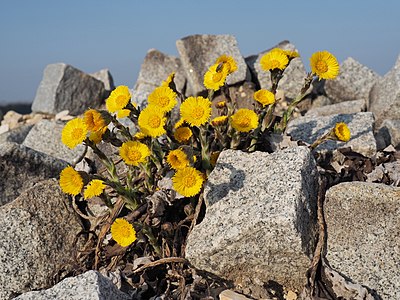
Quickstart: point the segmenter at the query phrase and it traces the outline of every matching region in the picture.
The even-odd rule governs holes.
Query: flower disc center
[[[316,65],[316,68],[319,72],[324,73],[328,71],[328,66],[326,62],[324,61],[318,61]]]

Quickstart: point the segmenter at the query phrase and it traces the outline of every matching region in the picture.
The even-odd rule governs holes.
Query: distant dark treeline
[[[12,110],[21,114],[28,114],[32,112],[31,109],[31,103],[9,103],[11,104],[0,105],[0,112],[1,110],[3,114],[6,114],[7,111]]]

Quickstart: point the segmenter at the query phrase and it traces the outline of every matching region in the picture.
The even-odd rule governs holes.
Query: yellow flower
[[[337,77],[339,73],[339,65],[336,58],[332,54],[327,51],[323,51],[319,52],[315,52],[311,57],[310,62],[312,73],[316,74],[320,79],[333,79]]]
[[[272,104],[275,102],[275,97],[273,93],[267,90],[263,89],[260,90],[255,92],[253,96],[255,100],[262,104],[264,106]]]
[[[172,81],[173,83],[175,76],[175,72],[172,72],[167,78],[166,80],[162,82],[161,86],[164,86],[169,87]]]
[[[263,70],[268,71],[276,69],[284,70],[288,64],[289,60],[287,56],[283,50],[279,48],[275,48],[270,51],[262,56],[260,62],[261,66]]]
[[[177,121],[174,126],[174,129],[176,129],[182,126],[185,122],[186,121],[182,118],[179,118],[181,119]]]
[[[103,128],[97,131],[93,132],[91,132],[89,136],[89,140],[95,143],[96,144],[100,143],[102,139],[103,135],[107,129],[107,127],[103,127]]]
[[[336,123],[334,130],[334,133],[338,140],[345,142],[349,141],[351,137],[351,133],[346,123],[340,122],[341,123]]]
[[[128,104],[130,99],[131,99],[131,94],[128,87],[126,86],[119,86],[113,90],[110,95],[106,101],[106,106],[107,110],[111,113],[113,113],[124,108]]]
[[[111,226],[111,233],[112,237],[117,243],[118,244],[123,247],[126,247],[132,244],[136,239],[136,232],[132,225],[129,222],[122,218],[117,218],[113,223]]]
[[[221,109],[226,107],[226,101],[220,101],[216,103],[215,106],[217,109]]]
[[[130,115],[131,111],[128,109],[120,109],[122,110],[118,110],[117,113],[117,118],[121,118],[128,117]]]
[[[158,107],[154,106],[149,106],[143,110],[140,114],[138,118],[138,124],[140,128],[140,131],[147,135],[155,138],[160,136],[166,133],[164,126],[166,122],[166,119],[163,112]]]
[[[222,67],[223,68],[218,68],[220,64],[213,64],[208,70],[205,74],[204,77],[204,86],[208,89],[216,91],[219,90],[220,87],[224,85],[226,78],[228,74],[227,69]]]
[[[174,137],[178,142],[183,143],[187,142],[191,137],[192,136],[192,132],[190,128],[185,126],[184,126],[176,129],[174,133]]]
[[[235,114],[231,116],[231,124],[233,128],[240,132],[248,132],[258,127],[258,117],[256,113],[252,110],[243,108],[238,110]]]
[[[124,142],[120,148],[119,154],[126,164],[130,165],[137,166],[141,163],[145,162],[147,157],[150,155],[150,151],[147,145],[137,141],[127,141],[129,142]]]
[[[76,118],[67,122],[62,131],[62,135],[61,139],[63,144],[70,148],[74,148],[79,144],[83,142],[86,138],[87,132],[88,134],[87,126],[82,118]]]
[[[95,179],[91,181],[90,181],[86,187],[84,193],[84,199],[86,199],[91,198],[95,196],[99,196],[102,193],[106,186],[102,180]]]
[[[289,50],[283,50],[285,54],[286,54],[289,59],[289,60],[300,56],[298,52],[294,50],[295,51]]]
[[[173,108],[177,103],[176,97],[176,93],[170,88],[167,86],[161,86],[154,89],[154,91],[149,95],[148,100],[149,107],[151,105],[157,106],[160,110],[164,112],[168,112],[172,110]]]
[[[189,165],[189,161],[187,156],[185,152],[184,151],[180,149],[175,149],[177,150],[171,150],[168,154],[166,159],[168,164],[174,169],[177,170],[188,166]]]
[[[215,117],[211,122],[210,122],[212,126],[217,127],[217,126],[221,126],[226,124],[228,119],[228,116],[224,115],[222,116]]]
[[[236,62],[232,56],[230,56],[223,54],[225,55],[221,55],[216,61],[216,65],[217,64],[223,63],[222,67],[225,68],[226,68],[227,73],[230,74],[236,71],[237,70],[237,66]]]
[[[81,176],[73,167],[69,166],[67,167],[61,171],[59,183],[61,188],[64,193],[69,194],[74,196],[79,194],[81,191],[83,187],[83,180]]]
[[[101,112],[94,109],[88,109],[84,114],[84,118],[83,118],[88,130],[91,131],[97,131],[106,126],[110,121],[111,120],[106,121],[102,113]]]
[[[139,140],[144,139],[147,135],[142,132],[138,132],[134,135],[134,139],[135,138]]]
[[[181,104],[180,111],[181,116],[186,122],[192,126],[200,126],[206,124],[209,119],[211,115],[211,102],[208,98],[204,98],[200,96],[196,97],[189,97]]]
[[[204,180],[203,176],[201,172],[192,167],[185,167],[187,168],[180,169],[176,172],[172,179],[173,183],[173,188],[180,194],[186,197],[190,197],[195,195],[199,193],[201,189]]]

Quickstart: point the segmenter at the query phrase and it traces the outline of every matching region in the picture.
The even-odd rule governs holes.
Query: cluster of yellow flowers
[[[82,193],[84,199],[100,196],[111,210],[113,205],[105,187],[113,189],[124,199],[127,208],[134,210],[158,189],[158,183],[169,171],[173,169],[172,186],[175,191],[185,197],[193,197],[201,193],[203,184],[222,150],[228,148],[254,151],[263,133],[272,130],[282,131],[291,115],[290,106],[284,121],[277,125],[273,117],[276,89],[282,73],[293,59],[300,55],[296,52],[275,48],[264,55],[260,62],[263,69],[270,72],[273,83],[271,90],[262,89],[254,92],[255,109],[237,108],[226,92],[226,78],[238,69],[236,62],[231,56],[221,55],[204,75],[204,85],[209,91],[207,98],[201,96],[184,98],[176,88],[174,82],[174,73],[170,74],[166,80],[149,95],[147,107],[141,110],[131,100],[131,94],[127,86],[118,86],[110,95],[106,101],[106,110],[88,109],[83,116],[68,121],[62,132],[62,141],[68,148],[73,148],[82,143],[90,147],[103,163],[109,175],[91,174],[75,170],[71,165],[60,173],[60,186],[65,193],[75,196]],[[327,51],[314,53],[310,60],[312,72],[308,75],[310,79],[306,85],[316,76],[320,79],[332,79],[338,75],[339,67],[335,57]],[[111,226],[112,237],[120,246],[127,247],[136,240],[136,232],[133,226],[123,218],[117,218]],[[102,142],[111,144],[119,148],[119,155],[128,168],[126,176],[117,173],[114,161],[100,150],[98,144]],[[347,141],[350,137],[350,132],[345,123],[339,123],[334,131],[338,140]],[[219,115],[211,120],[213,94],[218,91],[225,96],[225,100],[218,102],[215,106]],[[128,118],[136,125],[137,131],[133,133],[118,120],[122,118]],[[171,116],[174,109],[179,104],[180,119],[175,122]],[[300,95],[293,103],[299,103],[304,95]]]

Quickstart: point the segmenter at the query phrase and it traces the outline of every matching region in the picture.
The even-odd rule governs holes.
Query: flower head
[[[107,127],[106,126],[101,129],[97,131],[93,132],[91,132],[89,136],[89,140],[97,144],[101,142],[103,136],[107,129]]]
[[[176,97],[176,93],[170,88],[167,86],[161,86],[159,87],[158,87],[149,95],[148,100],[149,106],[152,105],[157,106],[160,110],[164,112],[168,112],[172,110],[173,108],[177,103]]]
[[[83,179],[79,173],[71,166],[67,167],[61,171],[59,183],[61,188],[64,193],[69,194],[74,196],[80,193],[83,187]]]
[[[267,90],[263,89],[256,91],[253,96],[255,100],[265,106],[272,104],[275,102],[275,97],[273,93]]]
[[[227,105],[226,106],[226,101],[220,101],[216,103],[215,106],[217,109],[222,109],[226,107]]]
[[[131,94],[128,87],[123,85],[117,87],[112,91],[110,95],[106,101],[106,106],[107,110],[111,113],[113,113],[124,108],[129,102],[131,98]]]
[[[213,64],[208,70],[205,74],[204,77],[204,86],[208,89],[216,91],[220,89],[219,88],[225,84],[225,81],[228,74],[227,69],[228,68],[221,67],[223,68],[219,68],[220,64]]]
[[[129,142],[124,142],[120,148],[119,154],[126,164],[130,165],[137,166],[141,163],[145,162],[147,157],[150,155],[150,151],[147,145],[137,141],[127,141]]]
[[[140,132],[137,132],[134,136],[134,138],[140,140],[144,139],[147,135],[142,132],[138,131]]]
[[[240,132],[248,132],[258,127],[258,117],[256,113],[252,110],[243,108],[239,109],[236,113],[231,116],[231,124],[233,128]]]
[[[351,137],[351,133],[346,123],[340,122],[335,124],[334,133],[337,139],[341,141],[345,142],[349,141]]]
[[[110,116],[107,116],[108,113],[104,111],[103,112],[93,109],[89,109],[84,113],[84,117],[83,118],[88,130],[91,131],[97,131],[101,129],[109,124],[111,120]]]
[[[175,76],[175,72],[172,72],[167,78],[166,80],[162,82],[161,86],[163,86],[170,87],[171,83],[175,82],[174,81]]]
[[[92,198],[93,197],[98,196],[102,193],[106,186],[105,185],[103,181],[98,179],[94,179],[90,181],[86,187],[84,193],[84,199]]]
[[[294,50],[283,50],[284,52],[287,56],[289,60],[300,56],[298,52]]]
[[[277,48],[275,48],[270,51],[262,56],[260,62],[261,66],[263,70],[268,71],[276,69],[284,70],[288,64],[289,62],[288,56],[286,54],[283,49]]]
[[[315,52],[311,57],[310,62],[312,73],[316,74],[320,79],[333,79],[337,77],[339,73],[339,65],[336,58],[332,54],[327,51],[323,51],[319,52]]]
[[[190,197],[195,195],[199,193],[201,189],[204,179],[202,173],[196,169],[192,167],[188,167],[177,170],[172,179],[174,189],[180,194],[186,197]]]
[[[126,247],[132,244],[136,239],[136,232],[132,225],[129,222],[122,218],[117,218],[113,223],[111,226],[111,233],[112,237],[117,243],[118,244],[123,247]]]
[[[217,127],[217,126],[221,126],[226,124],[228,119],[228,116],[224,115],[222,116],[215,117],[211,122],[210,122],[212,126]]]
[[[180,111],[181,116],[186,122],[192,126],[200,126],[205,124],[209,119],[211,115],[211,102],[208,98],[204,98],[200,96],[196,97],[189,97],[181,104]]]
[[[183,143],[188,142],[192,135],[192,132],[190,128],[186,126],[184,126],[177,128],[174,132],[174,137],[178,142]]]
[[[124,118],[129,116],[131,112],[131,110],[127,109],[120,109],[122,110],[118,110],[117,113],[117,118]]]
[[[237,66],[236,62],[232,56],[230,56],[223,54],[225,55],[221,55],[216,61],[216,64],[218,64],[222,63],[222,67],[225,68],[226,68],[227,73],[230,74],[236,71],[238,67]]]
[[[82,118],[76,118],[67,122],[62,131],[62,143],[71,149],[76,147],[76,146],[84,141],[88,132],[86,124]]]
[[[138,118],[138,124],[140,128],[140,131],[147,135],[155,138],[160,136],[166,133],[164,126],[166,122],[166,119],[162,110],[155,106],[148,106],[141,112]]]
[[[174,149],[176,150],[171,150],[168,154],[166,159],[168,164],[174,169],[177,170],[188,166],[189,164],[189,160],[185,152],[181,149]]]

